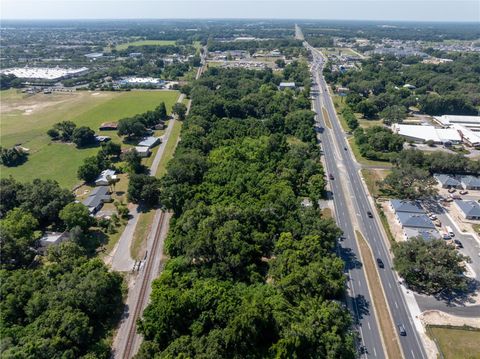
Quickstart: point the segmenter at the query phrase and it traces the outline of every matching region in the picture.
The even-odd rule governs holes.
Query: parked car
[[[437,218],[438,217],[434,214],[429,214],[429,216],[428,217],[432,220],[436,220]]]
[[[383,259],[377,258],[376,260],[379,268],[384,268],[384,264],[382,260]]]
[[[367,214],[369,218],[373,218],[373,215],[371,211],[367,211]]]
[[[453,241],[456,247],[459,248],[463,248],[463,245],[460,240],[456,239],[453,240]]]
[[[438,227],[441,227],[442,225],[441,221],[437,219],[437,220],[434,221],[434,225]]]
[[[454,188],[450,188],[449,190],[448,188],[448,193],[452,193],[456,192],[456,189]]]
[[[399,334],[402,336],[406,336],[406,332],[405,328],[403,324],[398,324]]]
[[[468,194],[468,191],[467,190],[463,190],[459,192],[461,194],[459,195],[464,195]]]

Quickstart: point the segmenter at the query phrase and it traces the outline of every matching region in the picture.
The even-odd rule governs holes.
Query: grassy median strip
[[[333,129],[333,127],[330,121],[329,115],[328,114],[325,108],[323,106],[322,109],[323,117],[327,127],[330,127],[328,128]]]
[[[391,359],[399,359],[403,358],[401,350],[399,345],[398,338],[389,310],[383,291],[373,256],[367,243],[362,234],[357,230],[355,231],[368,283],[371,296],[373,301],[372,305],[375,309],[376,317],[379,324],[381,333],[385,347],[387,357]]]

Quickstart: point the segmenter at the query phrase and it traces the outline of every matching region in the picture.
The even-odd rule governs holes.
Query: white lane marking
[[[398,310],[398,305],[396,301],[394,302],[395,304],[395,306]]]
[[[392,287],[389,281],[388,284],[388,285],[391,290],[392,288]]]
[[[413,350],[411,350],[412,356],[414,359],[415,357]]]
[[[375,358],[377,355],[375,347],[373,348],[374,354]]]
[[[358,283],[359,288],[360,287],[362,286],[361,281],[358,282]]]
[[[368,325],[369,330],[371,330],[370,322],[367,322],[367,327]]]

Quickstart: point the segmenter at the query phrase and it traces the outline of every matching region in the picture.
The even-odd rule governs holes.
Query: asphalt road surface
[[[366,353],[362,354],[364,357],[385,358],[380,333],[371,304],[371,299],[367,284],[366,277],[359,256],[359,250],[356,243],[353,221],[350,217],[348,206],[351,199],[346,197],[347,193],[343,190],[341,182],[342,173],[339,167],[339,156],[335,153],[333,133],[326,125],[322,113],[322,104],[320,96],[315,96],[313,102],[316,115],[316,129],[326,164],[326,172],[335,179],[329,181],[330,191],[334,201],[335,217],[339,226],[343,232],[342,239],[339,243],[338,252],[346,264],[345,271],[348,277],[347,288],[347,302],[354,315],[361,340],[360,345],[366,347]],[[315,64],[312,70],[317,85],[319,78],[319,66]],[[314,85],[314,91],[318,91],[318,87]]]
[[[414,359],[427,358],[423,345],[416,330],[405,300],[400,288],[399,280],[392,269],[393,265],[380,226],[379,219],[370,203],[368,195],[363,185],[358,171],[359,167],[350,153],[348,144],[339,122],[323,76],[319,75],[314,76],[316,85],[312,89],[318,91],[314,100],[315,107],[318,117],[322,116],[321,105],[326,109],[333,129],[328,131],[323,122],[321,125],[327,135],[322,137],[322,146],[327,162],[327,171],[333,174],[335,180],[330,180],[333,190],[334,201],[336,209],[337,221],[347,235],[346,244],[357,254],[352,232],[352,220],[345,209],[346,200],[355,207],[356,219],[365,238],[370,244],[375,258],[381,258],[385,264],[385,268],[379,270],[381,280],[394,321],[394,326],[398,329],[397,325],[402,324],[406,330],[406,336],[400,336],[400,342],[405,357]],[[369,319],[371,330],[366,331],[364,323],[360,322],[362,330],[362,337],[371,357],[373,348],[379,355],[381,344],[379,332],[371,313],[365,319]],[[320,53],[305,42],[306,47],[311,50],[314,57],[312,70],[318,74],[322,71],[324,60]],[[356,291],[363,289],[362,293],[367,299],[368,291],[364,274],[351,283]],[[351,191],[342,193],[342,186],[335,184],[342,182]],[[369,211],[375,214],[372,219],[368,215]],[[346,199],[347,193],[352,194]]]

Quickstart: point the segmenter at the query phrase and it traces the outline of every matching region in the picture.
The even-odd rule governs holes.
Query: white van
[[[454,237],[455,235],[455,234],[450,226],[446,226],[446,228],[445,226],[446,230],[450,237]]]

